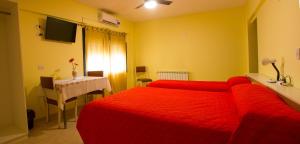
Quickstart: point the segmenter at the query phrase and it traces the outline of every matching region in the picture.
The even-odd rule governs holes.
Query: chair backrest
[[[54,89],[53,77],[47,77],[41,76],[40,79],[41,84],[42,88],[49,89]]]
[[[96,77],[103,77],[103,71],[88,71],[87,74],[87,76]]]
[[[137,73],[146,72],[146,67],[144,66],[138,66],[137,65],[136,70]]]

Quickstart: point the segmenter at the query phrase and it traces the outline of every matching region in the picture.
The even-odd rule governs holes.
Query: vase
[[[77,71],[73,70],[72,73],[73,80],[74,79],[76,79],[77,75]]]

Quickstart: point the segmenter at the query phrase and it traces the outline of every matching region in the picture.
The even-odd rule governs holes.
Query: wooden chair
[[[146,68],[145,66],[137,66],[136,69],[135,73],[136,71],[136,77],[138,77],[138,74],[144,74],[147,76],[145,77],[137,78],[136,80],[138,85],[140,86],[144,86],[148,85],[146,84],[153,81],[151,80],[153,79],[147,78],[148,77],[146,71],[147,73]]]
[[[46,122],[50,121],[49,120],[49,104],[57,106],[58,110],[61,110],[58,108],[58,104],[57,99],[51,98],[49,97],[48,93],[51,91],[53,91],[56,96],[58,97],[58,95],[54,89],[54,84],[53,77],[42,77],[44,76],[40,77],[41,86],[43,90],[44,94],[44,100],[47,105],[46,108]],[[73,97],[73,98],[68,99],[64,102],[68,103],[74,101],[75,101],[75,120],[77,120],[77,97]],[[63,112],[64,118],[66,121],[66,108],[64,103],[64,110]],[[60,116],[58,111],[58,119],[60,119]],[[58,121],[58,125],[60,125],[60,121]]]
[[[87,74],[87,76],[94,77],[103,77],[103,71],[88,71]],[[95,90],[97,91],[93,91],[87,94],[88,95],[95,95],[99,94],[103,96],[101,97],[104,97],[104,90]]]

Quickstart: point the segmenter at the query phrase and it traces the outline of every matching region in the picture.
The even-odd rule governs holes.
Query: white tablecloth
[[[105,77],[88,77],[84,76],[86,77],[79,77],[73,80],[74,79],[66,80],[55,80],[54,83],[55,84],[55,88],[58,94],[58,106],[62,111],[64,108],[64,104],[66,100],[71,98],[73,97],[77,97],[81,95],[86,94],[93,91],[105,89],[110,92],[111,90],[111,86],[109,80]]]

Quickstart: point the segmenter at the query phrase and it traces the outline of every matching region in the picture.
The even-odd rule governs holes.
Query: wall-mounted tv
[[[76,36],[77,24],[65,21],[51,17],[47,17],[46,24],[46,28],[45,39],[52,40],[67,42],[75,42]]]

